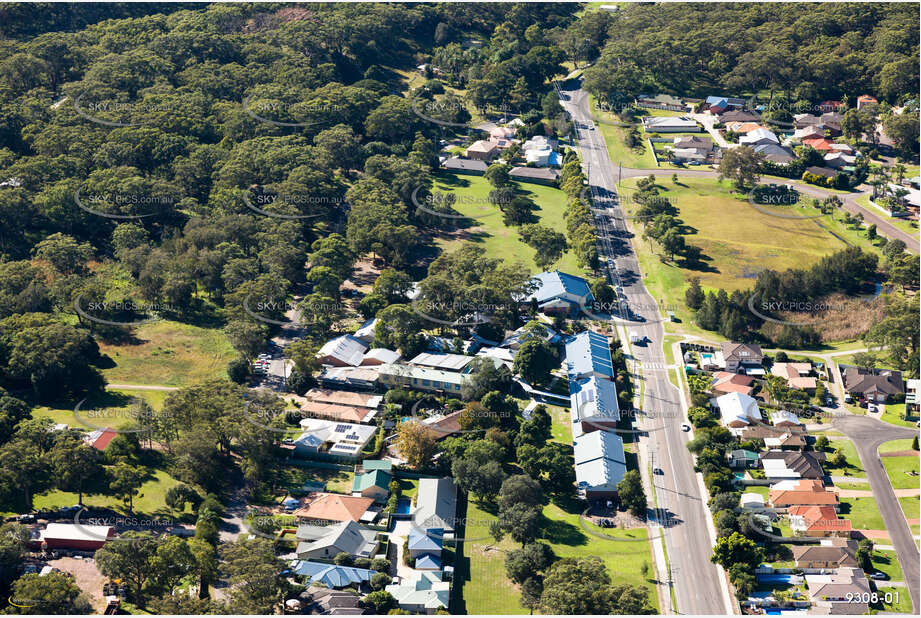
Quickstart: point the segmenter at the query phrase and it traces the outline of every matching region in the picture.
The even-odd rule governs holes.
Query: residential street
[[[897,439],[911,438],[917,435],[917,430],[899,427],[863,416],[849,415],[838,415],[833,422],[834,427],[850,438],[856,449],[860,460],[868,478],[873,496],[876,501],[897,556],[910,594],[915,614],[921,609],[919,594],[919,551],[887,474],[878,454],[878,447],[885,442]]]
[[[584,167],[594,198],[595,212],[602,252],[601,258],[606,263],[611,281],[621,283],[631,312],[639,321],[622,322],[629,333],[647,337],[646,346],[632,346],[634,356],[642,365],[636,381],[636,391],[643,390],[644,428],[651,428],[648,439],[651,465],[662,471],[653,476],[660,515],[679,613],[698,614],[734,614],[725,578],[718,567],[709,561],[713,541],[705,496],[694,472],[692,457],[686,448],[687,434],[681,431],[680,424],[685,422],[678,391],[668,380],[663,345],[664,329],[657,305],[645,288],[639,276],[639,268],[617,199],[615,166],[611,161],[600,132],[595,129],[588,105],[588,94],[580,89],[579,82],[571,81],[562,86],[561,101],[574,120]]]

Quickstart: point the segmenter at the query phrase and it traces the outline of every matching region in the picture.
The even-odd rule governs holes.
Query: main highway
[[[685,445],[689,435],[680,428],[686,421],[680,392],[669,380],[667,362],[663,350],[664,326],[659,307],[644,285],[617,192],[617,170],[611,160],[600,131],[596,130],[589,106],[588,95],[576,79],[558,85],[561,103],[572,119],[585,172],[591,192],[602,261],[610,281],[617,285],[620,302],[629,308],[628,318],[618,321],[629,331],[631,339],[645,339],[645,345],[632,345],[632,353],[639,366],[636,390],[644,393],[641,409],[644,413],[643,428],[649,430],[646,445],[656,497],[657,515],[664,538],[678,614],[734,614],[724,574],[709,559],[712,553],[712,525],[703,488],[693,468],[693,460]],[[670,602],[663,598],[663,606]]]

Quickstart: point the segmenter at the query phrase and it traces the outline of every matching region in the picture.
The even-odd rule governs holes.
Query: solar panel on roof
[[[339,424],[341,425],[337,425],[335,431],[338,433],[347,432],[350,428],[350,426],[345,424]]]

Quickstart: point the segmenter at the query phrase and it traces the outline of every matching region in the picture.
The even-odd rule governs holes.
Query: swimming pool
[[[409,514],[411,511],[411,500],[408,498],[400,498],[397,503],[395,512],[398,514]]]

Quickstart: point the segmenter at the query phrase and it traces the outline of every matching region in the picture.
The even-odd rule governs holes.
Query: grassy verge
[[[913,497],[902,497],[898,499],[907,520],[916,520],[921,518],[921,499],[918,495]]]
[[[872,213],[881,216],[884,220],[898,229],[917,237],[919,229],[917,223],[906,218],[896,217],[888,217],[877,208],[870,204],[870,195],[863,195],[853,200],[859,205],[863,207]]]
[[[902,403],[898,404],[886,404],[880,420],[895,425],[914,428],[919,418],[917,414],[911,414],[907,419],[905,418],[906,404]],[[904,448],[910,448],[910,445]]]
[[[181,387],[210,379],[226,377],[226,365],[236,354],[222,331],[215,328],[206,328],[168,321],[140,325],[135,331],[137,343],[124,345],[99,344],[100,351],[111,359],[115,366],[102,370],[108,383],[119,384],[163,385]]]
[[[840,467],[836,467],[831,464],[832,453],[828,453],[829,459],[823,466],[828,473],[833,475],[838,474],[846,476],[863,476],[865,472],[861,465],[860,461],[853,443],[848,439],[838,439],[836,438],[829,441],[829,448],[833,451],[837,450],[844,454],[846,459],[845,465]]]
[[[919,460],[917,455],[912,456],[890,457],[882,457],[880,458],[887,473],[894,489],[907,489],[919,487]]]

